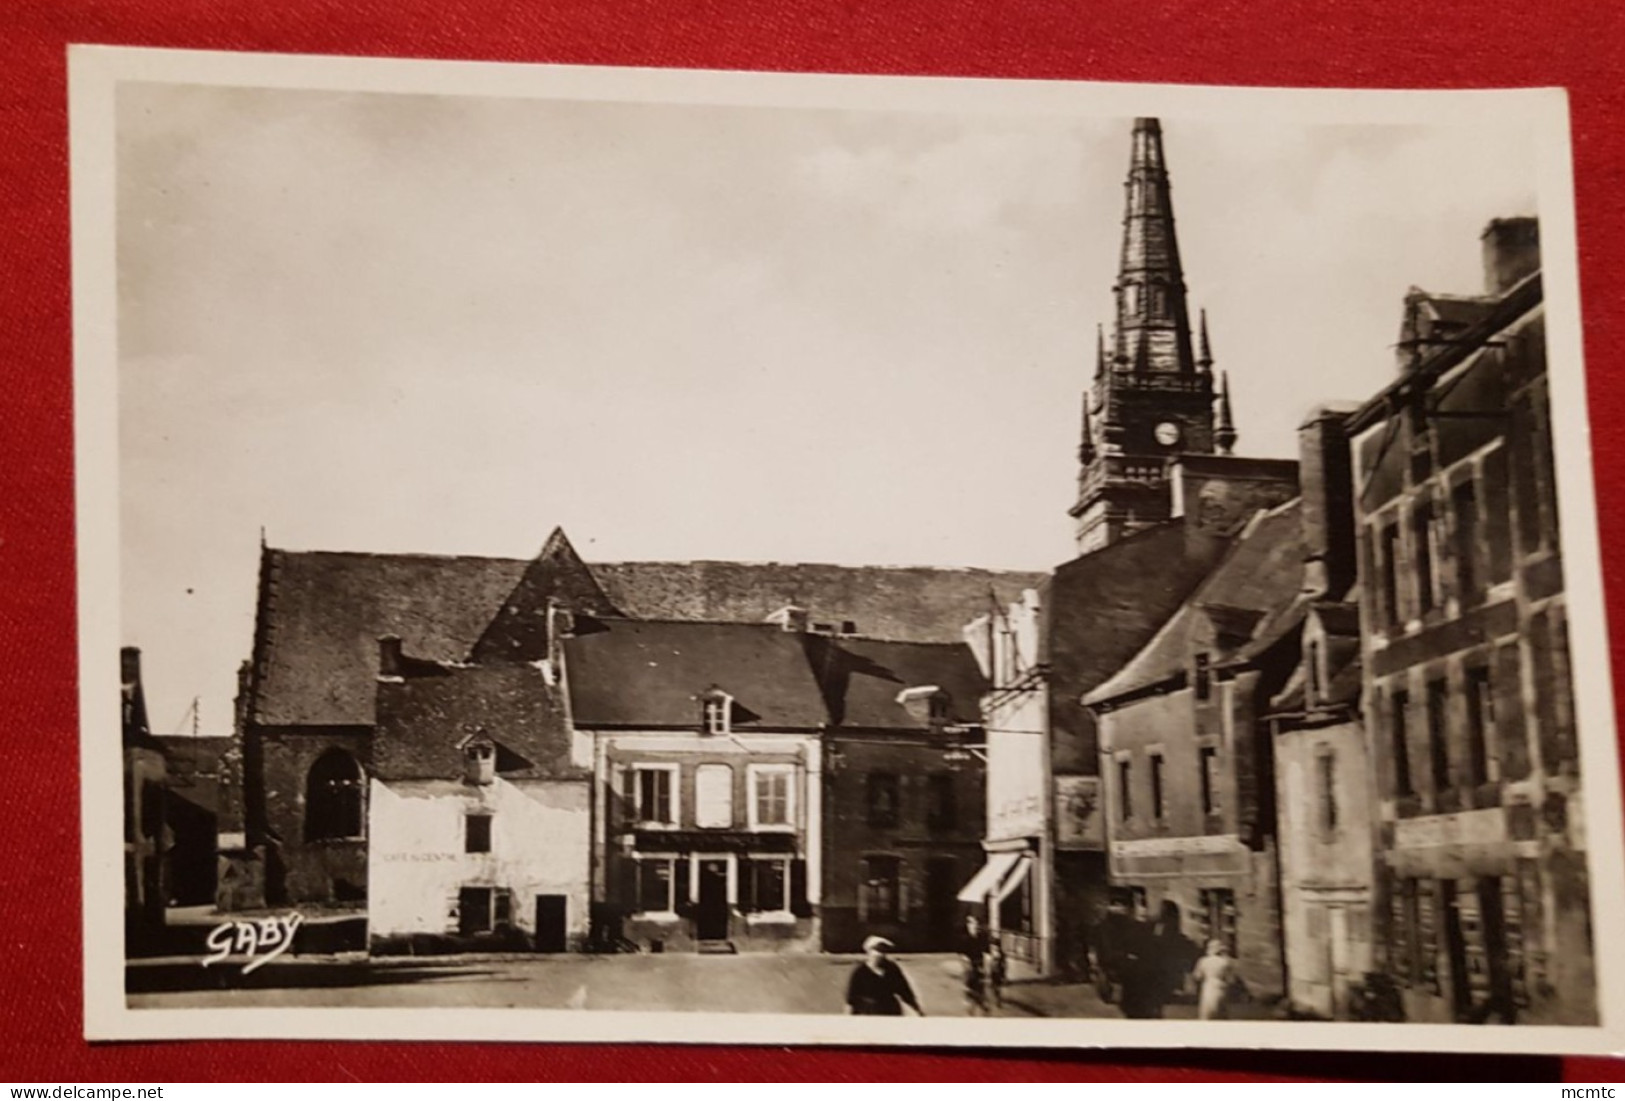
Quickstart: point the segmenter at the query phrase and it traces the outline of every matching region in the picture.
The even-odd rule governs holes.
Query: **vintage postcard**
[[[1421,94],[610,70],[84,48],[71,55],[88,1035],[1379,1049],[1600,1053],[1625,1048],[1621,945],[1621,804],[1586,421],[1567,107],[1560,89]]]

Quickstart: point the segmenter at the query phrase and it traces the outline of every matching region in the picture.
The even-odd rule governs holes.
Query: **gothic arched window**
[[[365,777],[361,767],[350,754],[339,748],[333,748],[324,753],[314,762],[307,776],[305,810],[305,841],[356,838],[364,835],[363,801]]]

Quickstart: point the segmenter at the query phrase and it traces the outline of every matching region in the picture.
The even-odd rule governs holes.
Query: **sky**
[[[1110,324],[1131,119],[486,98],[130,83],[118,91],[117,134],[121,637],[140,647],[154,732],[184,731],[196,697],[203,734],[229,733],[235,667],[250,654],[259,538],[281,548],[530,557],[559,524],[588,561],[709,559],[1046,568],[1069,558],[1081,391],[1092,374],[1096,323]],[[1190,303],[1208,311],[1216,369],[1229,372],[1241,454],[1292,458],[1301,415],[1323,400],[1360,400],[1391,380],[1400,301],[1409,286],[1471,294],[1483,285],[1478,237],[1489,218],[1536,212],[1533,143],[1505,127],[1304,125],[1248,118],[1187,120],[1163,116],[1164,139]]]

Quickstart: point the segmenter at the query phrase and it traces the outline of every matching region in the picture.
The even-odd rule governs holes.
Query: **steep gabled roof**
[[[834,639],[811,634],[805,638],[807,654],[823,692],[832,725],[853,728],[922,730],[929,727],[928,717],[907,707],[898,697],[904,690],[934,687],[946,693],[949,722],[964,724],[980,722],[979,700],[988,686],[969,647],[963,643],[924,643],[858,638]]]
[[[534,661],[549,657],[550,616],[553,607],[600,616],[620,616],[587,566],[581,559],[560,527],[553,530],[538,556],[531,561],[472,649],[473,661]]]
[[[1187,668],[1199,639],[1220,637],[1212,655],[1216,663],[1231,657],[1296,614],[1302,582],[1300,500],[1296,499],[1285,505],[1259,513],[1193,595],[1131,660],[1084,699],[1089,706],[1105,703],[1174,678]],[[1239,611],[1256,614],[1245,640],[1229,641],[1213,622],[1211,609],[1222,609],[1226,627],[1235,627]]]
[[[566,562],[553,540],[537,559],[267,550],[263,553],[251,721],[266,725],[372,725],[378,637],[400,636],[405,653],[438,662],[465,662],[491,628],[489,642],[520,640],[522,655],[534,648],[534,636],[518,629],[533,621],[516,611],[499,630],[492,625],[509,607],[534,609],[551,594],[579,598],[581,579],[571,571],[567,585],[558,572]],[[1039,582],[1042,574],[971,569],[717,562],[596,563],[587,567],[611,607],[629,617],[756,622],[789,603],[807,608],[815,620],[852,621],[863,634],[923,641],[959,641],[963,624],[986,605],[989,588],[1008,601]]]
[[[825,703],[804,648],[804,635],[770,624],[605,619],[577,625],[584,633],[563,640],[564,658],[572,717],[577,728],[697,728],[701,717],[700,695],[714,687],[734,698],[733,724],[740,733],[755,729],[817,730],[827,719]]]

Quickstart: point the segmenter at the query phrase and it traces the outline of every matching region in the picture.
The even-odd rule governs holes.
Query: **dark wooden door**
[[[490,931],[492,924],[492,892],[490,888],[474,887],[461,889],[459,893],[459,932],[466,936]]]
[[[702,860],[699,864],[699,889],[696,904],[696,935],[699,940],[722,940],[728,937],[729,906],[727,897],[728,865],[725,860]]]
[[[538,952],[549,953],[564,952],[567,948],[567,897],[560,895],[537,895],[535,901],[536,910],[535,947]]]

